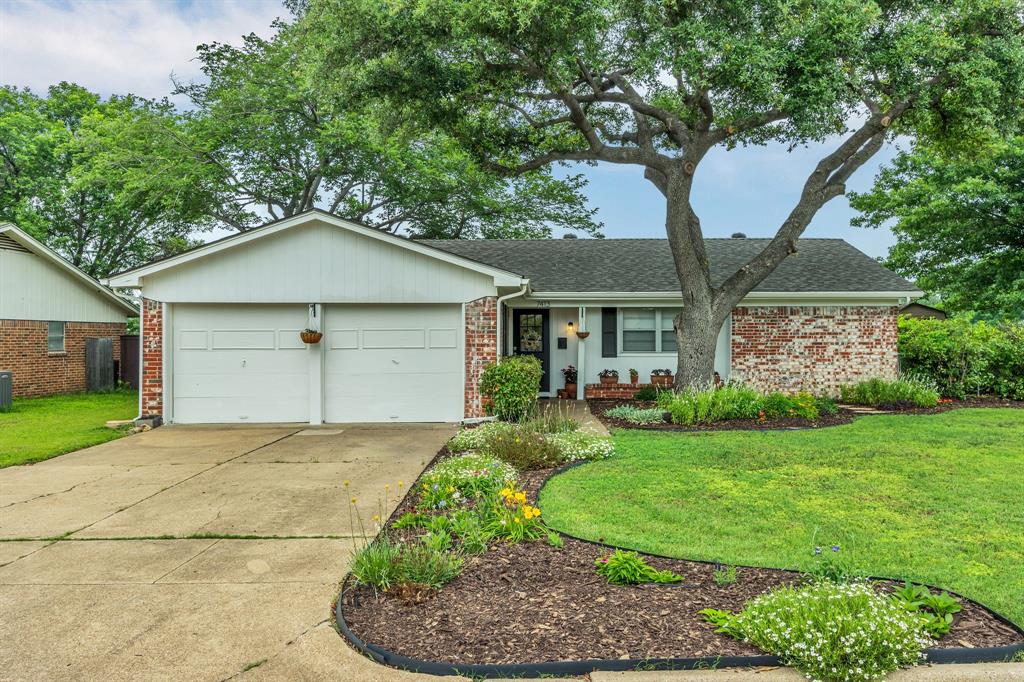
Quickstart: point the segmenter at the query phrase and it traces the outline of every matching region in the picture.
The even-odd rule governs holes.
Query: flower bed
[[[753,599],[782,587],[807,585],[808,577],[795,572],[772,569],[718,566],[708,563],[638,555],[641,564],[635,573],[642,585],[612,585],[599,569],[613,557],[608,547],[563,536],[551,537],[545,529],[532,542],[511,537],[491,538],[483,551],[466,556],[460,574],[439,588],[381,590],[347,579],[337,606],[346,626],[341,629],[353,640],[372,645],[364,652],[399,662],[404,658],[445,663],[455,668],[469,664],[511,665],[558,661],[591,661],[570,671],[589,669],[625,669],[642,665],[666,667],[651,660],[728,656],[755,657],[764,652],[750,643],[725,634],[698,612],[707,609],[738,613]],[[930,645],[942,649],[1024,646],[1023,633],[982,607],[962,598],[960,611],[953,615],[950,632]],[[424,529],[439,512],[422,506],[422,483],[415,484],[381,534],[393,543],[421,543]],[[542,516],[535,503],[544,481],[559,468],[521,473],[517,485],[499,490],[498,502],[522,519],[528,515]],[[881,600],[901,587],[890,580],[870,584]],[[835,563],[823,562],[820,579],[839,574]],[[423,515],[420,526],[395,527],[412,515]],[[494,674],[522,674],[526,669],[512,668]],[[767,663],[764,657],[744,659],[752,662]],[[412,668],[420,664],[415,660],[403,664]],[[835,556],[826,548],[824,560]]]
[[[729,419],[713,422],[688,425],[674,424],[656,402],[621,400],[592,400],[587,402],[591,413],[608,427],[671,431],[767,430],[817,428],[848,423],[855,417],[855,412],[839,407],[834,414],[820,415],[816,418],[790,417],[739,419]],[[645,411],[658,409],[662,415],[659,420],[638,422],[623,419],[607,413],[617,407],[630,407]]]

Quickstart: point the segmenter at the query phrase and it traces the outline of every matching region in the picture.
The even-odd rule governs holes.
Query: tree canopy
[[[887,259],[887,266],[915,281],[926,293],[939,296],[945,309],[951,312],[974,312],[983,317],[1024,318],[1024,136],[1016,135],[990,149],[980,149],[965,154],[949,155],[925,146],[901,153],[878,176],[871,191],[851,196],[851,205],[862,213],[853,224],[874,228],[891,225],[897,240]]]
[[[847,179],[895,135],[902,134],[956,150],[999,137],[1024,96],[1023,59],[1020,0],[750,0],[706,3],[668,0],[307,0],[301,26],[309,79],[388,109],[429,128],[439,128],[462,143],[484,166],[512,176],[562,162],[602,162],[637,165],[666,198],[666,233],[671,244],[684,305],[675,323],[680,346],[677,383],[708,382],[713,374],[714,337],[734,306],[784,259],[797,251],[797,240],[823,204],[844,193]],[[798,201],[766,248],[718,286],[712,284],[699,219],[691,203],[692,181],[708,151],[715,146],[759,145],[773,140],[792,145],[824,142],[828,147],[804,183]]]
[[[200,45],[197,52],[206,78],[195,83],[176,83],[175,94],[186,96],[194,107],[183,114],[184,126],[167,134],[172,149],[165,159],[207,199],[209,215],[239,231],[315,207],[392,232],[404,231],[417,236],[457,238],[488,237],[549,237],[552,226],[596,234],[598,226],[579,191],[585,182],[579,175],[557,180],[546,170],[511,179],[484,172],[466,152],[449,137],[431,129],[410,131],[374,104],[356,107],[345,96],[328,97],[299,77],[297,48],[291,27],[279,23],[279,32],[271,41],[249,34],[240,47],[223,44]]]
[[[188,247],[190,236],[207,226],[200,214],[186,215],[180,211],[190,202],[173,197],[174,185],[166,185],[158,192],[139,192],[118,173],[110,172],[109,158],[125,131],[137,128],[140,121],[173,120],[169,104],[132,97],[114,97],[104,101],[99,96],[73,84],[62,83],[49,89],[46,97],[10,87],[0,88],[0,220],[15,223],[95,278]]]

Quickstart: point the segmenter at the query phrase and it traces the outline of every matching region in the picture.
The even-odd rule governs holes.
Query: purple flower
[[[815,547],[814,550],[814,555],[816,556],[820,555],[822,551],[821,548],[822,547]]]
[[[834,552],[839,552],[840,550],[840,546],[838,545],[834,545],[831,547],[831,551]]]

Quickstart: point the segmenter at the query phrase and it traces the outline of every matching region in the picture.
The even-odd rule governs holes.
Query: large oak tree
[[[820,207],[844,193],[847,180],[893,136],[902,134],[963,147],[998,134],[1001,121],[1019,106],[1022,96],[1022,7],[1019,0],[739,0],[708,2],[661,0],[307,0],[302,27],[311,79],[347,98],[363,98],[428,126],[440,126],[495,171],[515,175],[562,162],[602,162],[640,166],[666,199],[666,225],[684,305],[675,322],[679,350],[677,386],[711,380],[716,334],[734,306],[799,246],[797,241]],[[699,218],[692,205],[693,182],[707,153],[716,146],[758,145],[773,141],[791,144],[824,143],[827,149],[804,182],[797,202],[764,250],[721,283],[712,283]]]

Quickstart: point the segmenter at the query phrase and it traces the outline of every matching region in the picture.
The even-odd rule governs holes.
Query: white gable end
[[[145,297],[166,302],[280,303],[429,303],[462,302],[495,295],[494,277],[406,248],[389,240],[378,239],[313,218],[301,225],[150,274],[140,273]]]

